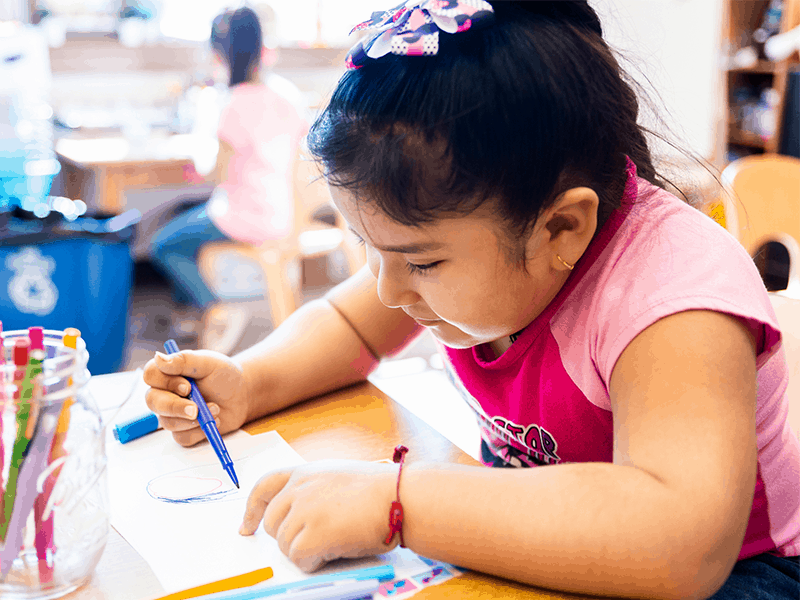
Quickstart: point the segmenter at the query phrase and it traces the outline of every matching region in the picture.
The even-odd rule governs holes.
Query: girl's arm
[[[756,440],[755,433],[756,377],[754,340],[743,324],[732,317],[714,312],[694,311],[681,313],[660,320],[636,337],[622,354],[613,371],[610,388],[614,418],[614,464],[596,463],[559,465],[523,470],[491,470],[413,465],[403,472],[400,493],[405,511],[405,542],[418,553],[524,582],[579,593],[661,598],[706,598],[727,579],[740,551],[752,503],[756,474]]]
[[[320,299],[302,306],[264,340],[233,358],[205,350],[181,352],[168,357],[158,354],[144,368],[144,381],[151,387],[146,396],[147,406],[159,415],[160,424],[172,433],[175,440],[186,447],[206,439],[196,420],[196,407],[188,397],[188,377],[194,378],[223,434],[237,429],[247,422],[314,396],[364,380],[381,358],[398,351],[412,340],[421,328],[401,310],[387,309],[378,299],[375,279],[366,267]]]
[[[386,308],[378,298],[375,279],[366,266],[356,274],[334,288],[322,299],[308,303],[294,313],[267,338],[232,358],[243,370],[249,404],[248,421],[279,410],[295,403],[363,380],[377,365],[380,359],[398,352],[407,345],[423,330],[401,310]]]
[[[621,354],[610,381],[615,438],[613,463],[562,464],[526,469],[496,469],[411,462],[402,472],[399,491],[405,515],[403,528],[406,546],[422,555],[538,586],[591,595],[680,599],[707,598],[726,580],[739,553],[752,504],[756,473],[755,407],[756,403],[755,351],[752,336],[741,322],[720,312],[692,311],[665,317],[638,335]],[[389,505],[394,500],[397,466],[323,461],[265,475],[250,494],[241,533],[252,534],[263,517],[264,527],[293,561],[309,570],[340,556],[361,556],[385,551]]]
[[[227,178],[228,167],[235,153],[233,146],[224,140],[218,140],[218,150],[216,162],[214,169],[208,175],[204,177],[205,181],[216,186],[225,181]]]

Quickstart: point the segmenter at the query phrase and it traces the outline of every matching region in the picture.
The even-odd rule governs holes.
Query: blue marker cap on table
[[[301,598],[307,597],[303,592],[325,588],[328,584],[348,581],[352,582],[374,580],[381,582],[395,580],[395,568],[391,565],[379,565],[379,566],[315,576],[302,580],[283,584],[214,593],[207,596],[200,596],[204,600],[258,600],[274,596],[280,596],[287,599],[296,597]],[[338,590],[334,587],[328,589],[334,598],[351,598],[354,596],[342,595],[343,589]],[[369,594],[365,593],[355,596],[359,599]]]
[[[117,425],[113,428],[113,434],[115,438],[123,444],[139,438],[155,431],[159,428],[158,416],[153,412],[133,418]]]
[[[187,377],[191,387],[190,399],[195,403],[198,409],[197,419],[206,437],[214,450],[224,469],[238,489],[239,483],[233,467],[233,462],[230,457],[218,429],[215,421],[208,408],[193,379]],[[165,341],[164,346],[167,354],[173,354],[179,352],[178,344],[172,339]]]

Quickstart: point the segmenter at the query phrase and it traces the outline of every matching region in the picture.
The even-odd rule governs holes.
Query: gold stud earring
[[[557,254],[556,257],[568,270],[572,271],[574,268],[574,264],[571,264],[567,262]]]

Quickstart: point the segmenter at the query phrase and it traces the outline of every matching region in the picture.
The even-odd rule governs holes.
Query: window
[[[355,24],[367,19],[372,11],[390,8],[398,4],[400,0],[384,0],[377,3],[373,0],[280,0],[272,0],[267,3],[256,0],[247,4],[261,14],[265,3],[275,12],[278,45],[307,47],[314,45],[345,47],[350,45],[349,32]],[[162,0],[160,16],[162,34],[168,37],[194,41],[204,41],[209,38],[212,19],[225,9],[241,6],[242,2],[234,3],[224,0]]]

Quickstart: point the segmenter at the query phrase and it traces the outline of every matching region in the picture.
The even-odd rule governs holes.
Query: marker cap
[[[18,367],[26,366],[28,362],[28,357],[31,344],[30,340],[27,338],[17,338],[15,342],[14,351],[14,364]]]
[[[77,340],[81,335],[81,331],[75,328],[66,328],[63,332],[62,341],[63,345],[70,348],[77,349]]]
[[[34,326],[28,328],[28,336],[31,342],[30,350],[44,350],[44,343],[43,328],[40,326]]]
[[[115,438],[123,444],[141,437],[155,431],[159,428],[158,417],[153,413],[132,419],[115,426],[112,431]]]

